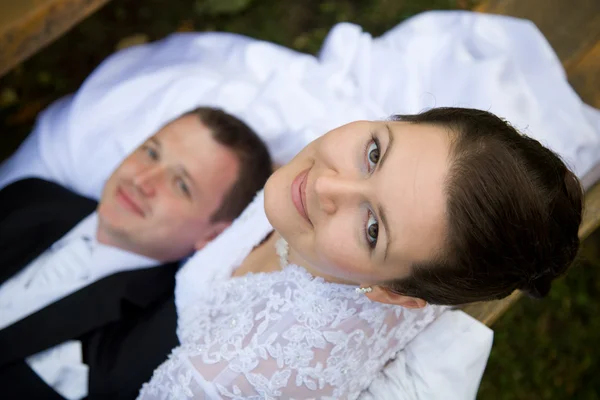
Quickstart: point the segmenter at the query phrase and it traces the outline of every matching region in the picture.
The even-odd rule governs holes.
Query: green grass
[[[600,313],[600,281],[598,277],[600,262],[600,230],[584,243],[578,265],[574,266],[567,276],[555,283],[549,296],[541,301],[522,299],[505,314],[494,326],[495,342],[480,390],[480,399],[600,399],[600,380],[596,379],[600,368],[600,319],[596,318]]]
[[[333,23],[351,20],[375,35],[381,34],[406,18],[418,12],[430,9],[471,8],[476,1],[466,0],[341,0],[337,1],[307,0],[298,1],[264,0],[113,0],[110,4],[80,24],[73,30],[4,77],[0,82],[0,159],[10,154],[29,130],[37,112],[56,98],[75,90],[99,62],[113,52],[120,39],[136,34],[143,34],[153,41],[177,30],[226,31],[239,33],[274,42],[302,51],[314,53],[320,48],[323,39]],[[541,301],[523,299],[495,324],[495,344],[480,390],[480,399],[600,399],[600,380],[594,379],[600,370],[600,320],[595,318],[600,314],[598,268],[600,264],[600,234],[588,240],[582,254],[587,259],[556,284],[550,297]]]

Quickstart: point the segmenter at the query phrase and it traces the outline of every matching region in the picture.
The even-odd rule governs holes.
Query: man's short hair
[[[197,115],[201,121],[211,132],[215,140],[235,153],[239,161],[239,168],[238,177],[225,196],[220,207],[211,215],[211,222],[231,221],[240,215],[252,200],[258,191],[263,188],[272,171],[272,164],[270,155],[266,146],[254,131],[242,121],[220,109],[208,107],[199,107],[183,115]]]

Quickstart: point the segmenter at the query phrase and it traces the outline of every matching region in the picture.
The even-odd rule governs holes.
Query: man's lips
[[[116,195],[117,199],[122,206],[130,211],[143,217],[145,216],[145,212],[142,207],[141,207],[133,196],[125,189],[121,185],[117,189]]]
[[[306,198],[306,188],[307,180],[309,169],[306,169],[298,174],[292,183],[291,188],[292,201],[299,214],[310,224],[313,225],[309,218],[306,206],[307,203]]]

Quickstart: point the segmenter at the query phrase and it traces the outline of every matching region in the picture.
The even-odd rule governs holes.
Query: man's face
[[[239,161],[232,151],[214,140],[210,131],[196,115],[187,115],[168,124],[126,158],[113,173],[105,185],[98,208],[99,221],[98,241],[162,261],[177,260],[202,247],[228,226],[229,222],[212,223],[210,219],[238,177]]]

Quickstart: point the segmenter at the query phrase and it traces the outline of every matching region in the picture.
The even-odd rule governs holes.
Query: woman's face
[[[289,163],[276,171],[267,182],[265,189],[265,207],[268,219],[276,230],[287,240],[290,246],[290,260],[305,267],[312,273],[333,282],[369,286],[408,276],[411,264],[430,259],[442,246],[446,229],[444,184],[449,166],[450,137],[447,131],[439,127],[401,122],[375,121],[359,121],[335,129],[309,144]]]

